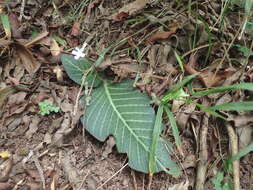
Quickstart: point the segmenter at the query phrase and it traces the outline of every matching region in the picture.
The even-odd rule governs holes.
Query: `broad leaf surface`
[[[86,76],[85,81],[87,81],[89,86],[92,86],[92,83],[94,87],[98,86],[101,82],[98,78],[96,71],[93,70],[95,69],[89,69],[92,67],[93,63],[87,59],[84,58],[77,60],[76,61],[72,55],[64,54],[61,56],[61,60],[66,72],[71,79],[77,83],[80,84],[82,83],[82,78],[85,74]]]
[[[149,104],[150,100],[145,94],[142,94],[136,90],[133,90],[131,82],[126,81],[119,84],[111,84],[104,81],[103,85],[93,91],[92,98],[90,105],[86,108],[85,117],[82,118],[82,122],[87,130],[100,141],[104,141],[109,135],[113,135],[115,137],[118,151],[123,153],[127,153],[129,160],[129,166],[134,169],[145,173],[149,173],[149,156],[151,147],[153,130],[155,119],[155,112]],[[155,173],[163,170],[173,175],[177,176],[180,172],[176,164],[170,160],[169,151],[165,145],[161,138],[157,145],[157,149],[155,155]]]

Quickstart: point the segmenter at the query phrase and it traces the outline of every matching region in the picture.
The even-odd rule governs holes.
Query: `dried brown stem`
[[[199,145],[200,143],[199,159],[197,167],[197,172],[195,188],[197,190],[205,190],[204,186],[205,182],[207,167],[208,163],[208,153],[207,149],[208,149],[207,145],[207,141],[208,123],[208,116],[206,115],[204,115],[202,127],[202,130],[200,134],[200,140]]]

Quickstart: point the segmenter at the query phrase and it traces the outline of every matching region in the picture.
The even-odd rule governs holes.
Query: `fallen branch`
[[[238,153],[238,138],[233,128],[230,124],[228,124],[226,125],[229,137],[229,142],[231,149],[231,156],[233,156]],[[239,160],[234,160],[232,164],[233,168],[233,178],[234,186],[234,190],[240,190],[240,175],[239,173],[240,169]]]
[[[207,167],[208,163],[208,153],[207,149],[208,149],[207,145],[207,141],[208,123],[208,118],[210,118],[206,115],[204,115],[202,127],[202,129],[200,133],[200,140],[199,144],[200,146],[198,163],[197,168],[197,172],[195,188],[197,190],[205,190],[204,186],[205,182]]]

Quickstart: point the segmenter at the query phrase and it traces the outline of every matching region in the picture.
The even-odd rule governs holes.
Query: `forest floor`
[[[182,143],[181,150],[176,146],[170,124],[164,117],[165,128],[161,134],[173,144],[172,158],[182,170],[182,174],[176,178],[163,172],[155,173],[151,181],[148,175],[134,170],[127,166],[128,156],[117,151],[114,138],[110,137],[104,142],[99,141],[86,131],[80,120],[84,108],[78,104],[80,86],[71,80],[61,62],[61,54],[71,54],[73,49],[87,43],[85,57],[91,60],[97,60],[104,49],[114,44],[115,46],[107,52],[100,67],[108,78],[119,82],[125,79],[132,79],[136,82],[135,86],[142,92],[153,98],[163,97],[168,90],[189,74],[200,73],[187,87],[196,90],[210,89],[242,82],[253,82],[253,35],[252,5],[244,6],[244,1],[216,1],[154,0],[63,0],[15,0],[9,1],[0,0],[1,25],[0,30],[0,178],[0,190],[12,189],[89,190],[101,189],[112,190],[142,190],[146,189],[163,190],[211,189],[226,190],[225,186],[239,181],[242,190],[253,190],[253,152],[244,155],[237,164],[237,174],[228,172],[223,162],[232,155],[231,148],[234,141],[238,152],[253,142],[253,122],[252,111],[224,111],[218,112],[228,119],[223,120],[201,110],[195,105],[175,100],[171,101],[172,110],[177,122]],[[230,102],[253,101],[253,93],[247,90],[237,90],[212,95],[197,97],[193,99],[200,104],[207,106]],[[43,115],[38,105],[45,100],[51,101],[60,110]],[[214,186],[215,182],[220,183],[220,188]],[[154,109],[157,110],[157,105],[153,104]],[[235,140],[230,139],[234,136]]]

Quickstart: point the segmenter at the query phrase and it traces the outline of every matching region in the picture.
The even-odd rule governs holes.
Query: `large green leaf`
[[[132,82],[126,81],[119,84],[112,84],[105,82],[97,89],[93,91],[91,103],[86,109],[85,115],[82,119],[83,124],[88,131],[100,141],[104,141],[109,135],[115,136],[117,148],[119,152],[127,153],[129,160],[129,166],[134,169],[145,173],[149,173],[149,156],[151,148],[155,117],[154,111],[149,104],[150,100],[148,96],[137,91],[132,88]],[[158,142],[155,157],[155,172],[164,171],[175,176],[179,175],[180,172],[176,164],[170,160],[169,151],[166,147],[164,142],[160,139]]]
[[[94,87],[98,86],[101,82],[101,80],[99,79],[97,74],[93,67],[92,69],[93,63],[87,59],[84,58],[77,60],[71,55],[66,54],[62,54],[61,59],[63,65],[69,77],[74,81],[79,84],[81,84],[83,79],[83,76],[86,76],[85,80],[87,81],[89,86],[94,86]]]

